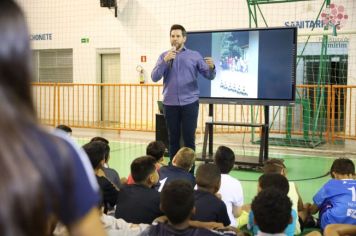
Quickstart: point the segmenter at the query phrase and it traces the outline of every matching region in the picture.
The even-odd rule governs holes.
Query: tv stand
[[[236,126],[253,127],[261,127],[262,130],[261,135],[261,139],[259,151],[259,156],[255,157],[235,155],[235,165],[240,169],[256,170],[260,170],[266,160],[268,160],[268,147],[269,125],[269,106],[264,106],[265,123],[260,124],[246,123],[231,122],[213,121],[209,121],[205,123],[205,127],[203,147],[201,158],[198,158],[198,160],[206,162],[213,162],[213,126],[216,125]],[[212,117],[213,111],[213,104],[209,104],[209,116]],[[208,147],[208,153],[206,152]]]

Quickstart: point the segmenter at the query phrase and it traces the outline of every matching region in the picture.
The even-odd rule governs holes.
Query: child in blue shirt
[[[279,191],[286,196],[287,196],[289,189],[289,185],[288,181],[285,176],[275,173],[270,173],[268,174],[264,174],[260,176],[258,186],[258,192],[260,192],[265,189],[269,188],[273,188]],[[290,218],[289,223],[285,229],[284,232],[287,236],[292,236],[294,235],[295,227],[297,219],[297,213],[295,210],[291,209]],[[259,227],[255,224],[254,219],[255,215],[254,217],[253,209],[252,209],[249,214],[249,218],[247,228],[253,232],[253,235],[257,235],[260,231]]]
[[[323,185],[313,198],[314,204],[310,206],[309,210],[311,214],[319,213],[319,221],[321,229],[324,230],[327,225],[332,224],[356,224],[356,180],[354,180],[355,170],[354,163],[350,159],[344,158],[338,158],[333,163],[330,172],[332,179]]]

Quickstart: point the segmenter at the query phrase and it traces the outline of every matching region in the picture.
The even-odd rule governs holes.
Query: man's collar
[[[181,50],[178,51],[181,52],[187,50],[186,46],[184,45]]]

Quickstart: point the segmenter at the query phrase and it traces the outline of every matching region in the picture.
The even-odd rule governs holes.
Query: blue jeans
[[[167,127],[168,131],[169,143],[169,153],[171,162],[177,152],[180,148],[180,139],[181,135],[183,136],[184,146],[195,150],[195,134],[197,126],[197,122],[199,109],[199,100],[190,104],[182,106],[174,106],[164,105],[164,113]]]

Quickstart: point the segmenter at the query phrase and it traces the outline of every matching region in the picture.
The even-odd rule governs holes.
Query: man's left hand
[[[212,57],[205,57],[204,59],[205,61],[208,65],[210,69],[214,69],[215,67],[214,62]]]

